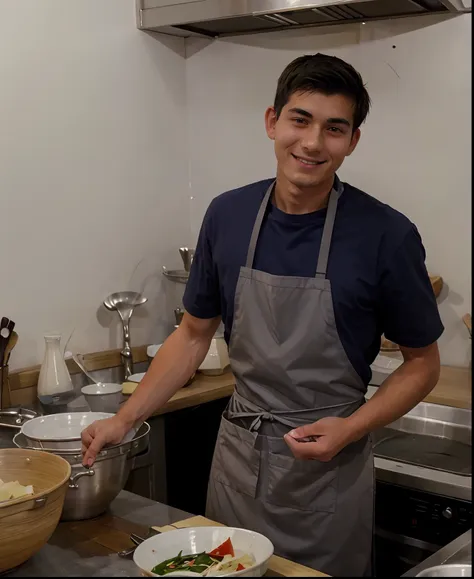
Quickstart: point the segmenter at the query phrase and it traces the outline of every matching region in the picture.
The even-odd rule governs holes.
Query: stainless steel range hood
[[[443,14],[469,12],[471,8],[471,0],[137,0],[137,23],[139,29],[156,31],[179,36],[196,36],[215,37],[264,32],[283,29],[374,20],[407,16],[413,16],[437,13]]]

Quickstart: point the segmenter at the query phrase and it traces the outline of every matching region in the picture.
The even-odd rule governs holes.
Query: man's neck
[[[277,175],[277,178],[274,193],[274,203],[278,209],[288,214],[305,214],[317,211],[326,207],[328,203],[330,193],[334,183],[334,176],[315,187],[309,188],[300,188],[290,183],[284,178]]]

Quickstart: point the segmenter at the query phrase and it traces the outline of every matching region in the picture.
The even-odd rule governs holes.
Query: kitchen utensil
[[[139,536],[135,534],[130,534],[130,540],[134,543],[134,547],[129,549],[118,552],[118,557],[126,558],[132,555],[135,551],[138,545],[145,541],[148,538],[157,534],[161,532],[153,529],[150,529],[147,537],[145,538]]]
[[[195,251],[194,249],[190,249],[186,247],[178,248],[183,262],[184,268],[186,272],[190,272],[191,267],[193,260]]]
[[[416,577],[472,577],[472,564],[442,564],[444,565],[435,566],[424,570],[417,574]]]
[[[69,478],[71,474],[71,467],[67,461],[60,457],[48,453],[14,448],[0,450],[0,473],[4,481],[18,480],[20,484],[33,486],[34,494],[0,504],[0,573],[20,565],[42,548],[54,531],[59,521],[65,498]]]
[[[131,437],[125,437],[123,441],[117,445],[105,446],[96,456],[101,458],[112,457],[116,454],[132,453],[132,455],[145,451],[148,444],[149,425],[145,422],[138,428],[136,433]],[[82,453],[80,449],[74,448],[59,448],[37,447],[20,431],[14,436],[13,441],[17,447],[32,450],[38,450],[60,455],[68,460],[72,465],[78,462],[82,463]]]
[[[0,427],[4,427],[14,429],[20,429],[23,423],[33,418],[37,418],[37,413],[33,411],[21,408],[17,409],[0,410]]]
[[[60,347],[61,335],[56,333],[52,333],[44,335],[45,345],[45,353],[38,380],[37,395],[41,403],[48,407],[66,404],[74,399],[75,395],[74,390],[70,374],[64,359],[64,354]]]
[[[175,328],[177,328],[180,324],[183,318],[185,312],[181,308],[177,307],[179,308],[174,309],[175,323]]]
[[[122,384],[112,383],[95,383],[82,387],[81,391],[92,412],[116,413],[123,399],[122,392]]]
[[[14,330],[11,334],[5,349],[3,357],[3,365],[6,366],[9,364],[9,359],[12,351],[16,345],[18,341],[18,335]]]
[[[157,535],[147,539],[136,548],[133,558],[135,563],[145,576],[158,576],[150,572],[152,568],[161,562],[176,556],[181,550],[185,553],[197,553],[205,551],[210,551],[230,538],[237,555],[242,555],[246,553],[253,555],[256,561],[255,565],[243,571],[230,573],[225,576],[256,577],[262,577],[267,570],[269,561],[273,554],[274,548],[270,540],[264,536],[253,531],[231,527],[221,527],[210,526],[206,527],[195,527],[178,529]]]
[[[5,351],[12,331],[15,324],[5,317],[2,317],[0,324],[0,366],[3,366]]]
[[[124,291],[111,294],[103,302],[105,307],[111,311],[117,311],[121,319],[123,332],[123,348],[121,352],[121,356],[124,367],[125,381],[133,372],[132,365],[133,367],[132,353],[130,345],[130,336],[129,323],[135,307],[143,304],[147,302],[147,298],[138,292],[128,291]]]
[[[86,369],[83,363],[83,360],[81,355],[79,354],[75,355],[70,352],[65,352],[65,356],[66,358],[71,357],[84,374],[95,384],[99,386],[104,386],[101,382],[96,380]]]
[[[66,520],[81,520],[91,518],[99,515],[106,511],[108,507],[125,485],[131,470],[139,465],[144,452],[148,449],[150,428],[149,423],[143,423],[132,440],[108,447],[99,452],[93,466],[89,469],[82,465],[82,452],[75,450],[53,450],[52,454],[62,457],[71,465],[71,475],[65,499],[61,519]],[[20,432],[15,435],[13,442],[17,447],[22,448],[29,444],[25,436]]]
[[[94,421],[112,417],[115,414],[100,412],[72,412],[70,413],[61,413],[37,417],[24,423],[21,428],[21,431],[25,436],[33,447],[53,449],[60,449],[81,450],[81,432]],[[135,435],[133,430],[126,435],[128,441]]]
[[[471,314],[465,314],[462,319],[469,332],[470,337],[472,338],[472,323]]]
[[[164,275],[169,279],[175,282],[185,284],[187,283],[189,277],[189,273],[185,270],[168,270],[164,265],[162,269]]]

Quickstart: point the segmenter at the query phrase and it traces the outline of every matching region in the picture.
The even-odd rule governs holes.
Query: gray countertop
[[[28,561],[13,571],[4,575],[6,577],[140,577],[140,573],[131,559],[123,559],[112,553],[106,556],[97,556],[92,549],[87,550],[87,542],[78,548],[68,537],[66,525],[60,524],[48,543]],[[111,515],[145,527],[166,525],[193,516],[187,513],[125,491],[122,491],[111,505],[109,511]],[[413,577],[424,569],[445,563],[471,563],[471,532],[470,530],[405,574],[404,577]]]
[[[444,564],[472,564],[471,533],[471,529],[459,537],[429,557],[402,576],[405,577],[414,577],[422,571],[428,568]]]
[[[70,540],[64,526],[60,523],[54,534],[46,545],[28,561],[16,569],[4,575],[6,577],[141,577],[140,572],[135,566],[132,558],[124,559],[115,554],[96,556],[91,548],[90,552],[82,544],[80,549]],[[191,517],[191,515],[177,509],[150,500],[123,490],[111,505],[109,511],[111,515],[147,527],[155,525],[162,526]]]

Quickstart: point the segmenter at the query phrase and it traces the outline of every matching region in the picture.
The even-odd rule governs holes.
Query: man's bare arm
[[[433,389],[439,380],[440,370],[439,346],[435,343],[423,348],[410,348],[400,347],[404,360],[403,364],[387,378],[370,399],[359,409],[347,419],[354,440],[358,439],[372,431],[396,420],[405,414],[425,398]]]
[[[156,410],[166,403],[188,380],[201,364],[209,349],[211,341],[220,322],[220,318],[206,319],[199,319],[186,312],[179,326],[166,340],[155,356],[147,372],[135,391],[127,402],[116,415],[129,427],[145,420]]]

